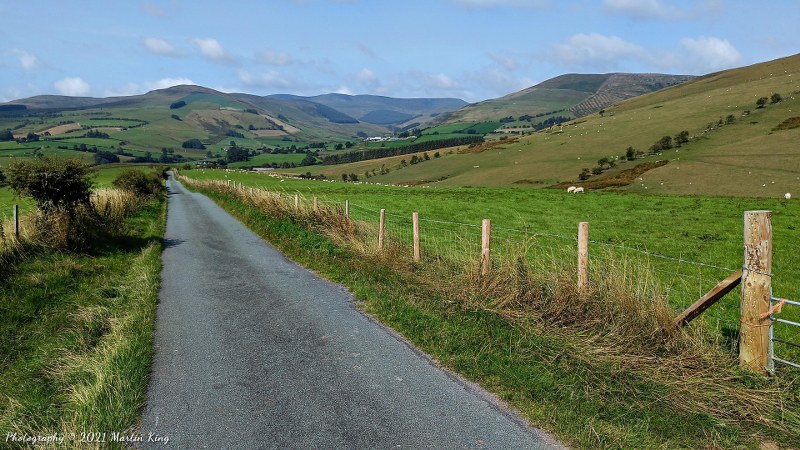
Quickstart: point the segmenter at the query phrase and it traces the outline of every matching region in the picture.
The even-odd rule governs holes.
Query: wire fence
[[[648,273],[657,281],[668,303],[677,312],[683,311],[739,268],[692,260],[681,255],[664,255],[616,241],[608,242],[589,239],[589,274],[596,279],[605,275],[610,258],[637,268],[637,274]],[[528,227],[510,227],[493,223],[491,229],[491,263],[494,267],[511,264],[523,257],[531,270],[545,273],[577,262],[578,233],[572,236],[547,232]],[[473,264],[476,268],[480,262],[482,249],[482,230],[479,219],[472,223],[457,222],[436,217],[421,216],[419,220],[419,242],[423,260],[444,260],[459,264]],[[770,336],[778,354],[772,360],[795,367],[800,365],[790,359],[800,360],[800,319],[800,309],[780,317],[771,315],[775,331],[770,326]],[[737,291],[733,291],[698,318],[735,348],[741,326]],[[386,238],[410,249],[413,244],[412,212],[384,211]],[[373,206],[350,201],[348,214],[351,220],[368,225],[364,244],[377,246],[378,223],[381,210]],[[344,213],[345,208],[343,200],[318,195],[281,190],[276,193],[286,200],[308,206],[313,203]],[[783,304],[797,306],[798,302],[787,300]]]
[[[654,253],[641,248],[627,246],[623,244],[589,240],[589,266],[591,274],[597,276],[596,272],[613,251],[614,258],[624,258],[642,269],[652,271],[659,281],[670,304],[679,309],[686,308],[737,269]],[[577,256],[577,236],[568,236],[529,229],[496,226],[493,223],[491,239],[491,258],[494,265],[507,264],[524,253],[533,270],[552,270],[553,261],[574,260]],[[422,251],[426,254],[441,256],[458,261],[477,261],[481,252],[481,225],[420,217]],[[703,319],[718,331],[728,334],[735,334],[738,329],[738,302],[730,301],[706,312]],[[386,212],[386,231],[408,245],[412,243],[411,213],[401,214]],[[380,210],[351,202],[351,217],[356,220],[376,224]],[[334,205],[342,203],[333,201],[327,203]]]

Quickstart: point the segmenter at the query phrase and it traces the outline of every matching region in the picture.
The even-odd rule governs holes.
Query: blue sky
[[[761,62],[800,52],[800,4],[795,0],[753,1],[571,0],[296,0],[236,1],[176,0],[78,1],[0,0],[0,102],[42,94],[104,97],[137,94],[177,84],[197,84],[227,92],[244,92],[262,95],[281,93],[312,95],[333,92],[410,97],[457,97],[471,102],[501,96],[564,73],[649,72],[699,74]]]

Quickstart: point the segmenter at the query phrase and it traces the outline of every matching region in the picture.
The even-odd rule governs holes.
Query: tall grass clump
[[[237,189],[221,181],[197,181],[181,176],[181,181],[207,192],[257,226],[263,226],[258,217],[269,217],[270,234],[280,244],[283,231],[289,233],[284,249],[305,256],[318,254],[316,248],[297,249],[296,234],[286,223],[324,235],[337,249],[323,254],[336,260],[332,267],[311,256],[313,269],[333,273],[358,294],[373,298],[366,307],[442,362],[482,383],[537,420],[544,420],[569,440],[575,437],[580,446],[619,447],[686,446],[700,435],[708,448],[736,447],[753,434],[771,439],[787,439],[800,424],[800,415],[791,402],[799,397],[796,380],[763,377],[739,370],[731,347],[720,344],[719,336],[699,322],[681,329],[673,324],[677,312],[668,304],[667,293],[649,264],[609,249],[592,255],[588,289],[578,290],[576,269],[577,249],[572,243],[554,247],[539,236],[523,236],[503,243],[502,258],[495,258],[489,276],[481,276],[479,256],[473,243],[460,254],[450,254],[447,246],[423,248],[423,262],[413,262],[408,242],[389,234],[383,251],[377,252],[377,225],[345,219],[340,206],[319,200],[316,210],[308,198],[302,198],[297,208],[293,196],[246,187]],[[568,393],[550,393],[552,376],[571,386]],[[483,325],[472,330],[468,324],[475,319]],[[519,349],[520,342],[530,342],[531,349]],[[694,421],[703,425],[685,425]]]

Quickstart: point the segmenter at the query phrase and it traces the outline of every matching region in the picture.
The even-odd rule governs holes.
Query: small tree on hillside
[[[689,142],[689,132],[685,130],[680,132],[675,136],[674,140],[676,145],[680,146],[681,145]]]
[[[773,93],[770,99],[770,103],[773,104],[779,103],[783,100],[782,99],[781,95],[777,93]]]
[[[758,99],[757,100],[756,102],[757,108],[764,108],[768,100],[767,97],[762,97]]]

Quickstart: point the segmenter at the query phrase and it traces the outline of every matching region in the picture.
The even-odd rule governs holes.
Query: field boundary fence
[[[499,264],[512,264],[522,253],[531,264],[532,271],[550,271],[556,262],[575,261],[575,280],[579,292],[585,291],[590,281],[603,276],[608,257],[624,259],[656,274],[660,280],[670,278],[665,294],[683,313],[676,318],[675,325],[679,327],[702,315],[710,326],[731,339],[738,339],[740,366],[757,372],[774,372],[776,362],[800,369],[800,363],[774,354],[774,344],[800,349],[800,323],[776,316],[784,305],[799,307],[800,302],[772,297],[771,292],[772,271],[772,215],[770,211],[745,211],[744,216],[744,252],[742,266],[736,267],[697,261],[681,256],[670,256],[627,245],[617,241],[608,242],[589,239],[589,222],[580,222],[573,236],[537,231],[528,226],[524,229],[498,226],[487,218],[472,224],[421,216],[417,211],[401,214],[347,200],[326,198],[311,194],[311,199],[299,192],[246,187],[232,180],[220,183],[240,189],[258,189],[277,194],[296,209],[309,208],[313,211],[323,207],[342,215],[346,220],[364,224],[369,233],[367,245],[381,252],[388,240],[408,248],[410,258],[415,262],[445,259],[473,264],[479,276],[488,276]],[[741,295],[738,304],[731,302],[717,303],[716,308],[709,308],[741,284]],[[774,324],[798,330],[775,336]]]

